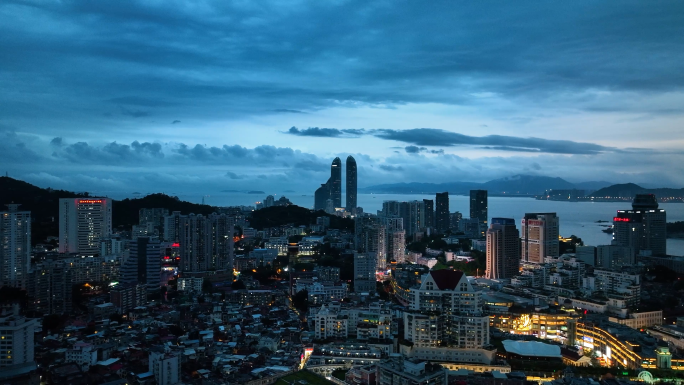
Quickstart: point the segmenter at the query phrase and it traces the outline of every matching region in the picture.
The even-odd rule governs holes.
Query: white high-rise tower
[[[108,198],[61,198],[59,204],[59,253],[77,253],[89,255],[100,254],[100,240],[108,238],[112,233],[112,200]]]

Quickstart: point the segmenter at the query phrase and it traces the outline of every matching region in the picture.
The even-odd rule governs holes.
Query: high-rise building
[[[520,250],[520,235],[513,218],[492,218],[491,224],[486,236],[487,247],[486,248],[486,278],[493,279],[505,279],[515,277],[519,272]]]
[[[396,201],[384,201],[381,212],[377,215],[384,217],[393,218],[401,217],[400,212],[400,207],[402,202]]]
[[[122,256],[126,246],[125,241],[114,237],[110,237],[105,239],[101,239],[100,244],[100,256],[111,256],[113,255],[118,256]]]
[[[77,253],[87,255],[94,255],[100,252],[100,240],[110,237],[112,233],[112,201],[108,198],[61,198],[59,202],[59,253]]]
[[[147,302],[147,296],[148,290],[147,285],[143,284],[130,283],[128,284],[121,284],[117,285],[110,290],[110,301],[114,306],[119,314],[125,314],[130,310],[136,307],[145,305]],[[192,279],[190,278],[179,278],[179,284],[183,282],[184,279]]]
[[[423,206],[421,222],[423,229],[435,229],[435,214],[434,201],[429,199],[423,199]]]
[[[154,233],[149,235],[160,236],[164,234],[164,225],[165,219],[169,214],[169,210],[164,208],[143,208],[139,210],[139,225],[151,225]]]
[[[350,155],[346,160],[346,199],[345,203],[347,212],[354,213],[358,205],[357,198],[357,164],[354,158]]]
[[[192,214],[180,217],[180,267],[182,272],[198,272],[232,270],[233,266],[234,243],[233,236],[234,229],[233,218],[223,214],[214,214],[207,216]]]
[[[62,314],[71,312],[72,300],[72,289],[74,285],[90,282],[111,282],[118,281],[120,276],[120,258],[116,256],[100,256],[84,258],[78,257],[74,258],[48,259],[35,264],[29,273],[27,292],[30,300],[29,309],[38,313],[47,314]]]
[[[328,200],[332,200],[332,204],[334,208],[342,207],[341,202],[341,161],[339,157],[336,157],[331,164],[331,175],[327,182],[316,190],[314,196],[315,200],[314,205],[314,210],[325,210],[328,206]]]
[[[613,238],[616,244],[620,246],[631,247],[635,253],[649,252],[653,255],[666,255],[666,210],[660,209],[655,195],[651,194],[637,194],[632,205],[632,210],[618,210],[617,214],[614,218]]]
[[[557,258],[559,255],[559,219],[555,213],[526,213],[522,221],[522,261],[534,263],[544,263],[544,258],[549,257]]]
[[[333,201],[335,208],[343,207],[341,199],[341,187],[342,181],[341,172],[342,166],[340,158],[336,157],[333,161],[331,165],[331,192],[330,197]]]
[[[387,259],[396,261],[398,263],[403,263],[405,256],[405,232],[403,226],[403,218],[386,217],[382,217],[381,220],[386,229]]]
[[[632,247],[613,245],[601,245],[596,247],[596,254],[595,265],[597,268],[618,269],[628,266],[633,266],[636,262],[635,253]]]
[[[577,260],[581,261],[588,265],[596,266],[596,255],[597,251],[595,246],[581,246],[577,245],[575,255]]]
[[[163,240],[167,242],[178,243],[180,242],[181,231],[180,222],[183,216],[180,211],[174,211],[171,215],[164,217],[164,223]]]
[[[73,279],[70,264],[64,260],[47,260],[35,265],[30,273],[30,277],[27,289],[28,297],[30,298],[29,309],[39,314],[70,314],[72,307],[72,287],[76,283]]]
[[[414,348],[435,348],[442,347],[466,349],[473,349],[480,348],[489,343],[489,317],[483,314],[483,305],[482,292],[474,290],[463,271],[448,270],[436,270],[424,275],[420,287],[409,288],[409,310],[404,312],[404,339],[413,343]]]
[[[425,226],[423,222],[425,217],[423,213],[425,209],[425,202],[423,201],[413,200],[415,201],[404,202],[400,202],[399,207],[399,215],[403,220],[404,228],[406,231],[406,236],[412,239],[415,235],[417,233],[425,230]]]
[[[387,233],[386,226],[382,224],[380,218],[374,217],[356,217],[355,222],[355,248],[358,253],[374,253],[376,257],[376,270],[382,270],[386,269],[387,255]]]
[[[440,235],[448,231],[450,227],[449,206],[449,196],[447,191],[442,193],[437,193],[435,203],[436,201],[435,210],[435,226],[436,230]]]
[[[15,314],[15,315],[0,317],[0,332],[1,340],[0,344],[2,349],[0,352],[0,368],[3,368],[30,363],[34,361],[34,335],[38,319],[29,319]]]
[[[22,288],[26,288],[26,281],[30,266],[31,240],[31,220],[29,211],[18,211],[19,204],[7,204],[8,210],[0,213],[0,287],[7,286]]]
[[[375,275],[377,263],[376,253],[355,253],[354,258],[354,291],[358,293],[363,292],[373,293],[376,289],[376,282]]]
[[[389,260],[393,260],[397,263],[404,263],[406,255],[405,238],[405,230],[400,230],[398,231],[388,232],[387,237],[387,248],[388,250],[387,257]]]
[[[459,231],[465,234],[468,238],[472,239],[476,239],[480,237],[481,224],[478,218],[461,218],[459,221]]]
[[[327,210],[328,202],[330,195],[329,185],[326,183],[321,185],[319,188],[315,190],[314,197],[314,210],[320,210],[325,211]]]
[[[378,211],[378,216],[385,218],[402,218],[403,222],[403,228],[405,231],[405,238],[413,238],[416,233],[426,231],[431,228],[434,228],[435,216],[435,212],[433,209],[433,200],[416,200],[407,202],[391,201],[384,201],[382,210]]]
[[[487,232],[488,218],[488,190],[470,190],[470,219],[478,218],[480,225],[481,237],[484,237],[486,230]]]
[[[121,267],[121,273],[120,282],[124,284],[145,284],[151,292],[159,288],[161,283],[161,243],[157,238],[147,237],[140,237],[130,243],[127,257]]]
[[[460,231],[460,222],[462,219],[462,213],[461,213],[457,211],[455,212],[450,214],[450,229],[452,233],[455,233]]]

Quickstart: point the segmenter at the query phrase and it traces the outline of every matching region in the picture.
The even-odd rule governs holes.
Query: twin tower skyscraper
[[[342,166],[340,158],[336,156],[331,165],[331,175],[327,182],[319,187],[315,192],[314,210],[323,210],[327,212],[332,212],[337,208],[343,208],[341,198],[342,170]],[[357,206],[357,165],[355,160],[350,154],[346,161],[346,196],[345,207],[346,211],[353,213]]]

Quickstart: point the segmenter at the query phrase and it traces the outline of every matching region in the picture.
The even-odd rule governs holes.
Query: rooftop
[[[441,270],[431,271],[430,274],[437,286],[441,290],[454,290],[463,275],[463,271],[454,270],[450,270],[445,269]]]

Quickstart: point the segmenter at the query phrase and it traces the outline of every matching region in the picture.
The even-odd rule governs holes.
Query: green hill
[[[216,211],[215,207],[207,205],[197,204],[180,200],[176,197],[170,196],[160,193],[151,194],[141,198],[119,200],[115,200],[113,206],[113,226],[116,227],[120,226],[129,227],[138,223],[139,218],[138,213],[141,208],[164,208],[168,209],[170,213],[174,211],[179,211],[183,214],[188,214],[192,213],[206,215],[210,214]]]
[[[317,217],[326,216],[330,217],[330,228],[353,230],[354,226],[353,220],[330,215],[322,211],[313,211],[309,209],[294,205],[287,206],[275,206],[261,209],[253,212],[250,222],[250,226],[258,230],[261,230],[268,227],[275,227],[290,224],[297,226],[307,226],[315,223]]]

